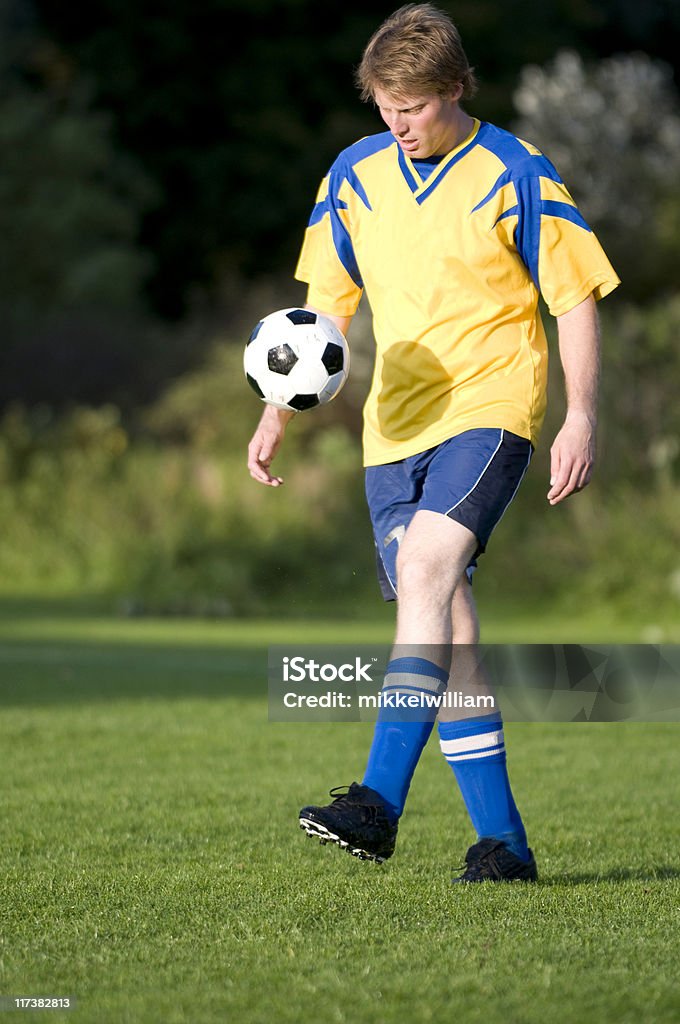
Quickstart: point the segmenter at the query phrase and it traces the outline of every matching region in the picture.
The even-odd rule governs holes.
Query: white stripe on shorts
[[[498,452],[503,442],[504,434],[504,430],[501,428],[499,441],[496,448],[492,454],[475,482],[465,495],[444,514],[448,515],[460,505],[464,501],[465,501],[478,485]]]

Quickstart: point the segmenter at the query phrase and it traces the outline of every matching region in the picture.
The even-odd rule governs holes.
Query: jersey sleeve
[[[555,171],[554,177],[540,175],[520,178],[515,184],[518,203],[517,247],[552,315],[556,317],[568,312],[591,294],[598,301],[615,289],[620,281],[597,238],[579,211],[564,184]]]
[[[342,175],[333,168],[321,184],[304,238],[295,274],[295,278],[308,284],[307,303],[323,312],[348,318],[355,313],[363,291],[363,283],[357,262],[351,235],[350,191]]]

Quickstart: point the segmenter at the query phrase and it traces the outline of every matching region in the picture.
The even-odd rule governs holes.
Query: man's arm
[[[352,317],[342,317],[330,314],[308,304],[306,304],[304,308],[323,316],[332,321],[338,328],[342,334],[346,336],[350,325],[352,321]]]
[[[292,411],[281,409],[267,404],[248,447],[248,469],[253,479],[265,485],[277,487],[283,484],[283,478],[270,474],[270,466],[283,440],[288,423],[296,414]],[[307,304],[305,308],[327,317],[346,335],[352,318],[333,316]]]
[[[595,458],[595,440],[597,421],[597,400],[599,380],[600,348],[598,318],[595,299],[591,295],[577,306],[557,318],[560,356],[565,379],[567,410],[565,421],[551,448],[551,486],[547,496],[550,505],[555,505],[571,494],[584,488],[590,480]]]

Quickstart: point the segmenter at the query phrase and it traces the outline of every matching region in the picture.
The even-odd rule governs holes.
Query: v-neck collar
[[[397,143],[399,168],[416,201],[420,205],[432,194],[443,178],[456,163],[477,143],[477,139],[482,123],[475,117],[472,130],[461,143],[447,154],[432,170],[426,178],[421,178],[413,163]]]

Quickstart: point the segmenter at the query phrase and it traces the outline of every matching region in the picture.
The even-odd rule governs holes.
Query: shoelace
[[[366,804],[360,801],[353,801],[350,796],[350,791],[353,786],[341,786],[332,788],[329,793],[335,803],[349,798],[349,803],[356,803],[356,806],[362,807],[368,815],[371,824],[376,824],[380,813],[383,809],[380,805]]]
[[[465,873],[469,872],[479,874],[485,862],[490,862],[497,868],[497,859],[495,855],[499,845],[497,844],[477,853],[468,860],[467,856],[464,864],[458,866],[457,870]],[[471,852],[476,850],[481,844],[475,844],[468,853],[468,857]]]
[[[343,799],[349,795],[350,786],[340,786],[332,788],[329,792],[329,795],[332,797],[334,802]],[[338,792],[342,790],[345,792]]]

